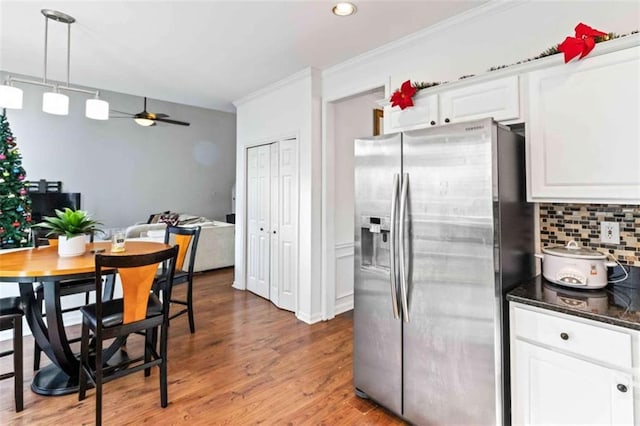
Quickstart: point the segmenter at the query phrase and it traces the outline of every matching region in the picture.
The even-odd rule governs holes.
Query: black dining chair
[[[175,274],[173,280],[173,286],[185,283],[187,284],[186,295],[186,300],[172,297],[170,301],[173,304],[178,304],[186,307],[169,316],[171,320],[183,314],[187,313],[189,322],[190,332],[195,334],[195,326],[193,304],[193,280],[195,260],[201,228],[200,226],[192,227],[167,226],[164,240],[165,244],[177,244],[179,247],[179,252],[177,257]],[[185,269],[185,260],[190,249],[187,267]],[[157,277],[156,281],[162,280],[162,277]]]
[[[22,319],[24,314],[19,297],[6,297],[0,299],[0,331],[13,329],[13,345],[11,350],[5,351],[0,353],[0,358],[13,355],[13,371],[8,373],[0,374],[0,380],[14,378],[14,390],[15,408],[17,412],[23,411],[23,361],[22,328]]]
[[[80,310],[83,315],[79,380],[79,400],[84,401],[89,381],[96,388],[96,424],[101,425],[103,387],[104,383],[141,370],[145,370],[145,376],[149,376],[151,367],[158,366],[160,370],[160,383],[161,405],[164,409],[168,405],[167,386],[167,337],[169,318],[169,305],[171,286],[177,257],[179,250],[177,246],[153,253],[141,255],[105,255],[97,254],[95,258],[96,272],[95,285],[96,303],[82,307]],[[128,335],[134,333],[142,333],[145,337],[143,356],[131,359],[128,353],[118,365],[107,364],[112,354],[121,347]],[[102,299],[102,282],[100,278],[103,268],[116,268],[121,279],[123,294],[122,298],[107,300]],[[158,288],[161,298],[151,291],[157,271],[162,262],[163,280]],[[160,350],[156,350],[156,342],[158,327],[160,331]],[[103,353],[104,340],[115,339]],[[90,332],[92,350],[90,354]]]
[[[84,305],[90,304],[90,295],[95,287],[95,280],[93,276],[87,278],[78,278],[62,280],[58,282],[60,287],[60,296],[62,297],[79,294],[84,294],[85,298]],[[40,306],[41,311],[43,312],[44,291],[43,284],[39,283],[36,288],[35,293],[37,306]],[[34,346],[33,369],[35,371],[39,370],[42,350],[36,343]],[[34,238],[34,247],[45,246],[51,244],[51,240],[39,238]],[[61,314],[74,311],[78,311],[82,305],[76,305],[61,310]],[[69,339],[70,343],[80,342],[80,337]],[[93,232],[90,236],[90,242],[95,241]],[[111,288],[111,296],[112,294],[112,286]],[[110,278],[113,279],[112,275]]]

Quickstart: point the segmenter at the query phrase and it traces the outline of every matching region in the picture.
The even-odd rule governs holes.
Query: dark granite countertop
[[[640,286],[627,284],[623,286],[619,284],[610,284],[605,288],[593,290],[574,289],[553,284],[549,282],[540,275],[519,285],[506,294],[507,300],[593,320],[619,326],[640,330]]]

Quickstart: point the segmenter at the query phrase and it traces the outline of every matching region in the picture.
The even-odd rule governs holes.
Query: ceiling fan
[[[155,113],[147,111],[147,99],[148,98],[144,97],[144,107],[143,111],[135,114],[130,113],[121,111],[113,110],[112,111],[119,114],[124,114],[124,116],[113,116],[110,118],[132,118],[138,124],[145,127],[152,126],[156,125],[157,122],[186,126],[191,124],[187,122],[169,119],[169,115],[162,113]]]

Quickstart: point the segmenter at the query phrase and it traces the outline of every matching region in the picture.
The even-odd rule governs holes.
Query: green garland
[[[513,66],[533,61],[560,53],[558,49],[559,44],[556,45],[545,50],[538,55],[534,57],[523,60],[510,64],[491,67],[486,71],[489,72],[504,69]],[[596,44],[602,42],[620,38],[639,33],[639,30],[635,30],[630,33],[620,35],[613,33],[609,33],[605,36],[595,38]],[[411,85],[418,90],[434,87],[449,82],[447,81],[443,81],[439,82],[415,82]],[[467,74],[469,75],[464,75],[458,78],[459,81],[476,75],[474,74]]]
[[[511,66],[525,63],[560,53],[558,49],[559,44],[554,46],[547,49],[535,57],[516,62],[517,63],[506,65],[502,65],[490,68],[486,71],[493,71],[502,69],[507,68]],[[624,34],[620,35],[613,33],[609,33],[605,36],[599,37],[594,38],[596,44],[607,41],[624,37],[630,35],[638,33],[640,31],[636,30],[628,34]]]

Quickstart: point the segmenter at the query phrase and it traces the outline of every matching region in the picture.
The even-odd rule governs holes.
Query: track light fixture
[[[70,62],[70,38],[71,24],[75,22],[75,18],[58,11],[43,8],[41,12],[45,18],[44,59],[44,71],[42,81],[25,79],[9,76],[0,87],[0,108],[18,109],[22,108],[23,93],[21,89],[14,87],[14,83],[21,83],[47,87],[51,90],[43,94],[43,103],[42,108],[44,112],[56,115],[68,115],[69,105],[69,97],[59,91],[69,91],[93,95],[93,98],[86,100],[85,113],[87,118],[106,121],[109,117],[109,103],[99,98],[99,91],[95,91],[73,87],[69,85]],[[48,33],[48,26],[49,20],[67,24],[67,76],[66,85],[48,82],[47,77]]]

